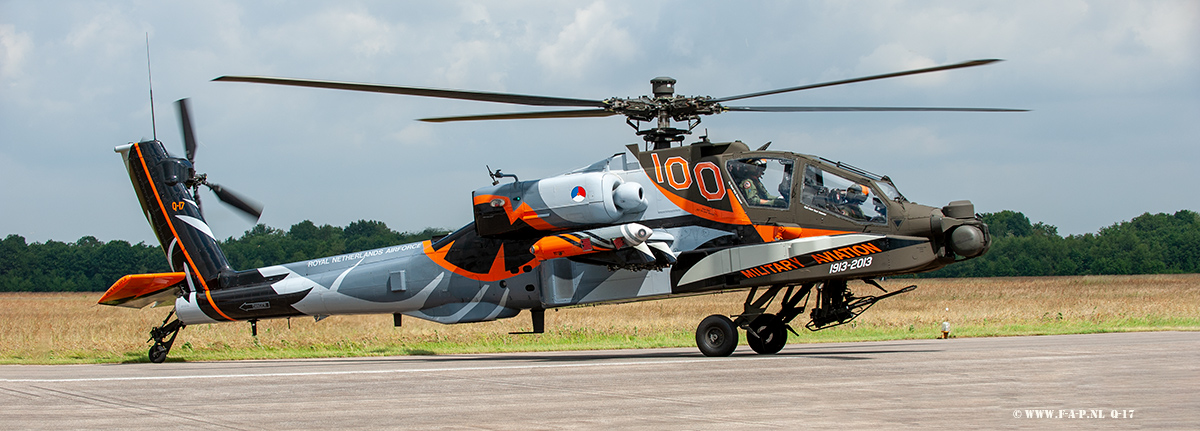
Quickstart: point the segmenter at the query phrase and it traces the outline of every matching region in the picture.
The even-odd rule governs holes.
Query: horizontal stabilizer
[[[138,274],[124,276],[112,285],[98,302],[98,304],[136,308],[143,308],[149,305],[164,302],[173,303],[177,293],[171,289],[185,280],[186,274],[182,272],[176,273]]]

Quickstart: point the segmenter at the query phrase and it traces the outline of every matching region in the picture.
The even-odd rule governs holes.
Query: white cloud
[[[270,56],[276,68],[281,64],[280,60],[286,60],[293,70],[275,72],[293,75],[299,74],[321,76],[331,79],[347,79],[355,75],[362,76],[379,69],[381,65],[389,64],[397,57],[405,57],[406,45],[422,43],[400,22],[389,22],[386,17],[376,16],[367,8],[351,4],[339,5],[303,14],[294,19],[268,23],[262,25],[245,23],[253,37],[239,37],[241,43],[253,42],[251,49],[259,56]]]
[[[1142,9],[1137,24],[1133,30],[1139,40],[1159,57],[1164,59],[1167,63],[1176,66],[1194,65],[1200,56],[1200,17],[1200,3],[1192,0],[1167,5],[1154,3],[1149,4],[1141,3],[1131,3],[1130,6]]]
[[[32,39],[28,33],[18,32],[14,25],[4,24],[0,26],[0,82],[4,82],[6,86],[13,85],[13,82],[22,77],[25,59],[32,49]]]
[[[491,15],[486,6],[481,3],[468,3],[460,5],[460,11],[463,20],[474,23],[485,22],[490,20]]]
[[[119,61],[122,54],[131,50],[131,42],[145,40],[146,29],[129,16],[117,10],[97,8],[87,21],[74,27],[61,41],[77,53],[87,53],[87,57],[106,63]]]
[[[393,38],[391,26],[374,18],[361,11],[338,11],[325,16],[330,28],[338,41],[348,42],[351,50],[361,56],[369,57],[388,54],[392,53]]]
[[[552,43],[541,48],[537,56],[539,63],[551,70],[554,74],[563,75],[568,78],[577,78],[582,76],[590,69],[614,70],[615,65],[628,61],[635,57],[639,44],[634,41],[629,31],[622,27],[620,23],[630,14],[625,10],[614,10],[606,2],[595,2],[575,12],[573,21],[561,29]]]

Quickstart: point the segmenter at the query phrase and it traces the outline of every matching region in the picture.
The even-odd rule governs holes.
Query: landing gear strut
[[[767,307],[783,288],[779,286],[771,287],[755,300],[758,288],[751,289],[745,302],[743,313],[734,321],[737,325],[747,331],[747,341],[752,350],[759,354],[776,354],[786,345],[788,332],[796,333],[788,324],[803,312],[804,306],[797,307],[812,289],[815,283],[810,283],[799,287],[789,286],[783,296],[781,308],[778,314],[764,313]]]
[[[148,356],[151,362],[156,363],[161,363],[165,361],[174,341],[180,330],[186,326],[178,319],[168,322],[174,314],[174,309],[165,318],[162,325],[151,329],[149,341],[155,342],[149,349]]]
[[[815,331],[850,322],[880,300],[914,290],[917,286],[910,286],[889,293],[873,280],[865,278],[863,281],[884,291],[884,295],[855,297],[848,288],[846,280],[832,280],[789,286],[770,286],[759,296],[759,288],[752,288],[747,296],[742,313],[731,319],[722,315],[711,315],[704,319],[697,329],[696,338],[699,349],[705,356],[730,356],[738,344],[737,327],[747,332],[747,344],[758,354],[776,354],[786,345],[788,332],[799,335],[788,323],[805,312],[808,297],[816,288],[816,303],[809,315],[811,319],[805,326],[808,330]],[[766,313],[767,306],[783,291],[780,311],[776,314]]]
[[[755,299],[759,288],[752,288],[747,297],[743,313],[732,320],[722,315],[712,315],[703,320],[697,329],[696,337],[697,345],[705,356],[730,356],[738,344],[737,327],[747,330],[747,342],[757,354],[773,354],[779,352],[786,344],[788,330],[794,333],[788,323],[803,312],[803,307],[797,307],[816,283],[812,283],[799,287],[794,286],[788,287],[783,297],[782,308],[778,314],[764,313],[770,302],[783,290],[782,286],[769,287],[762,295]]]

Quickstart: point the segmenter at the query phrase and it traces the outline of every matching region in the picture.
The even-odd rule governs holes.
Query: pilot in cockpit
[[[733,168],[731,172],[737,182],[739,190],[741,191],[747,203],[754,206],[777,206],[777,198],[771,195],[761,181],[761,178],[766,170],[766,162],[760,159],[743,161],[737,161],[733,163]]]

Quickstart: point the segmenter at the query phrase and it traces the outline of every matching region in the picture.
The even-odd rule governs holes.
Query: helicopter
[[[488,167],[491,183],[472,191],[473,221],[441,238],[248,270],[233,270],[204,218],[198,197],[201,185],[210,188],[220,200],[258,219],[263,207],[210,181],[195,169],[196,140],[186,98],[177,102],[186,156],[174,158],[157,139],[118,146],[140,204],[165,253],[172,272],[128,275],[114,283],[98,303],[122,307],[174,306],[161,325],[151,328],[149,360],[163,363],[181,329],[189,325],[248,320],[255,335],[258,320],[310,315],[318,320],[337,314],[392,314],[398,327],[404,315],[450,325],[511,318],[528,309],[534,333],[545,332],[545,310],[576,306],[654,300],[730,291],[747,291],[743,308],[735,314],[715,314],[702,319],[695,332],[697,347],[704,356],[731,356],[744,330],[749,347],[758,354],[775,354],[785,346],[794,321],[812,332],[848,323],[883,299],[914,290],[916,285],[888,292],[876,281],[881,277],[930,271],[984,254],[992,243],[989,230],[969,200],[956,200],[938,208],[906,200],[890,177],[817,156],[768,149],[770,143],[754,149],[741,141],[711,142],[706,136],[685,145],[683,140],[700,124],[701,116],[732,112],[921,111],[1021,112],[1002,108],[727,106],[727,102],[788,92],[979,66],[1001,61],[989,59],[722,97],[674,95],[674,78],[651,79],[652,95],[599,100],[258,76],[221,76],[213,81],[309,87],[572,109],[427,118],[419,121],[436,122],[624,116],[645,144],[630,144],[612,156],[559,175],[527,181]],[[855,293],[849,282],[858,282],[882,292]],[[780,311],[766,312],[777,298]]]

